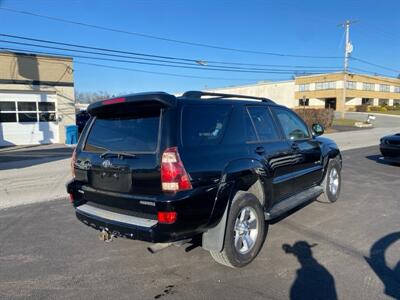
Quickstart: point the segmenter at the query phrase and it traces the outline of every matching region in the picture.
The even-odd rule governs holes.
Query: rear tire
[[[221,252],[215,251],[209,251],[214,260],[219,263],[234,268],[243,267],[253,261],[258,254],[264,243],[268,227],[265,221],[263,209],[257,198],[252,193],[238,193],[235,197],[231,206],[227,222],[224,243],[224,247]]]
[[[325,177],[321,185],[324,191],[318,199],[327,202],[332,202],[330,203],[336,202],[339,198],[341,190],[341,165],[337,159],[333,159],[329,161]]]

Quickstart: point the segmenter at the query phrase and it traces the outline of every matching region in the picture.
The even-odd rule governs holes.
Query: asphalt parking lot
[[[0,210],[0,298],[28,298],[127,299],[311,299],[316,295],[321,299],[400,299],[400,166],[390,165],[379,159],[379,152],[377,147],[344,151],[343,187],[341,199],[333,204],[314,202],[270,227],[267,240],[258,258],[248,267],[241,269],[232,269],[216,264],[208,253],[199,247],[187,252],[185,248],[171,247],[156,254],[149,254],[143,242],[118,239],[111,243],[100,242],[95,231],[78,222],[67,199],[15,207]]]

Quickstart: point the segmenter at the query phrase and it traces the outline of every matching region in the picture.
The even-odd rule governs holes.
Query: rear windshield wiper
[[[137,156],[136,155],[131,153],[118,151],[114,151],[108,150],[100,155],[101,158],[104,158],[110,156],[116,156],[121,159],[129,157],[129,158],[133,158]]]

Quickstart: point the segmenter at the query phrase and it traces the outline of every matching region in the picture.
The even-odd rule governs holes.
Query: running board
[[[278,217],[287,212],[293,209],[298,206],[318,197],[319,195],[323,193],[323,188],[319,186],[315,186],[300,193],[283,200],[272,207],[272,209],[268,212],[264,212],[265,220],[271,220]]]

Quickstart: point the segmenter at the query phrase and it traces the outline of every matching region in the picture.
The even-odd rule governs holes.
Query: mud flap
[[[209,251],[216,251],[220,252],[223,250],[225,233],[226,226],[228,213],[230,205],[229,204],[231,203],[227,203],[224,213],[219,222],[215,227],[211,228],[202,235],[202,248]]]

